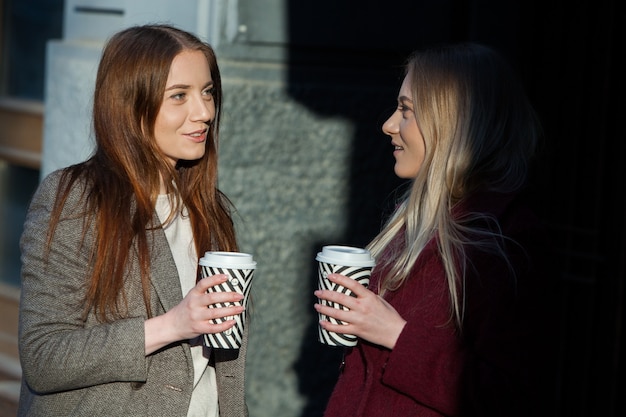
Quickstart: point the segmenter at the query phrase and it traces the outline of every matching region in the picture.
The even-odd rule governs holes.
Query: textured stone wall
[[[391,174],[391,147],[380,131],[380,123],[387,115],[384,110],[394,105],[396,91],[378,86],[373,88],[360,83],[327,82],[335,78],[332,71],[322,79],[313,74],[308,78],[305,71],[254,63],[221,62],[225,96],[220,143],[220,186],[237,207],[236,221],[242,250],[253,253],[259,264],[252,290],[254,299],[248,360],[248,398],[251,415],[255,417],[319,416],[335,380],[341,357],[341,349],[322,346],[316,339],[317,318],[313,309],[316,274],[315,255],[323,244],[365,244],[378,229],[389,193],[394,183]]]
[[[302,344],[317,341],[305,338],[312,311],[311,262],[315,255],[316,247],[322,240],[338,241],[346,229],[346,206],[348,182],[347,157],[352,130],[347,121],[329,117],[321,120],[311,111],[289,97],[283,84],[270,82],[248,83],[229,78],[226,69],[224,86],[226,97],[220,149],[221,187],[232,199],[238,210],[237,223],[242,250],[254,253],[258,266],[253,289],[254,300],[248,368],[249,405],[253,416],[297,416],[307,400],[299,390],[299,376],[293,367],[298,361]]]

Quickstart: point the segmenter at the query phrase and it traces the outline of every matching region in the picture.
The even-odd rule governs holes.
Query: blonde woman
[[[391,139],[397,176],[410,180],[410,188],[383,230],[368,246],[377,260],[369,290],[342,275],[331,275],[329,279],[354,291],[355,298],[331,291],[317,291],[315,296],[348,306],[349,312],[315,304],[316,311],[349,323],[337,326],[325,320],[320,323],[326,330],[357,335],[361,341],[347,352],[341,375],[326,409],[326,417],[395,416],[525,416],[542,414],[536,395],[539,381],[532,374],[546,340],[540,332],[541,303],[531,296],[542,291],[544,270],[538,249],[543,240],[539,224],[522,197],[530,159],[539,140],[537,119],[521,88],[503,58],[489,48],[471,43],[417,52],[410,57],[397,100],[397,108],[381,128]]]

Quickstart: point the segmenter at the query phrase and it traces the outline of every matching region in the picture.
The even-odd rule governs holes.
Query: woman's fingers
[[[242,294],[235,292],[210,292],[202,295],[202,304],[208,306],[214,305],[225,306],[231,305],[232,302],[237,305],[241,305],[241,302],[244,298]]]
[[[198,292],[202,293],[206,292],[209,288],[223,283],[227,281],[229,277],[225,274],[217,274],[215,275],[207,276],[207,277],[200,279],[194,288]]]
[[[204,315],[204,319],[206,320],[217,319],[237,315],[244,311],[244,307],[235,305],[231,306],[225,307],[209,307]]]
[[[327,290],[317,290],[314,294],[320,299],[329,302],[339,304],[346,307],[346,308],[351,309],[354,307],[354,301],[355,303],[354,297],[349,296],[345,294],[339,292]]]
[[[317,303],[313,306],[317,312],[321,314],[332,318],[338,320],[345,322],[348,322],[350,318],[350,312],[342,309],[336,308],[329,306]]]
[[[235,320],[230,319],[232,320],[228,320],[215,324],[217,323],[208,323],[205,331],[202,332],[202,334],[211,334],[223,332],[231,328],[236,324]]]
[[[315,310],[322,315],[334,320],[320,320],[320,326],[328,331],[345,334],[352,334],[369,341],[392,349],[396,342],[406,322],[389,303],[359,283],[347,277],[337,274],[331,274],[327,278],[333,283],[349,289],[353,294],[351,296],[339,291],[323,290],[318,290],[314,293],[322,302],[315,304]],[[335,324],[335,319],[345,324]],[[347,310],[341,308],[346,306]]]
[[[245,309],[241,306],[234,305],[227,307],[216,307],[210,306],[202,309],[196,313],[193,319],[194,324],[194,330],[198,333],[216,333],[224,331],[232,327],[235,323],[234,316],[241,314]]]
[[[212,287],[222,284],[228,280],[228,276],[224,274],[218,274],[206,277],[200,280],[186,298],[187,312],[190,323],[194,331],[198,333],[214,333],[223,331],[233,326],[234,322],[233,317],[242,313],[244,309],[241,302],[244,295],[234,291],[209,291]],[[222,321],[225,317],[229,320]]]
[[[368,291],[367,288],[355,280],[344,275],[338,274],[330,274],[327,278],[332,282],[349,290],[357,297],[365,295]]]
[[[207,305],[227,303],[238,303],[244,298],[243,294],[233,291],[208,291],[212,288],[225,282],[230,278],[225,274],[216,274],[202,279],[196,284],[195,289],[196,293],[201,294],[202,304]]]
[[[330,281],[338,286],[337,290],[317,290],[313,293],[320,299],[335,303],[341,304],[349,309],[354,309],[359,302],[358,298],[365,298],[373,294],[372,292],[355,280],[339,274],[332,274],[327,277]],[[346,291],[339,287],[343,287],[350,291]]]
[[[320,326],[326,330],[332,332],[342,334],[348,334],[353,335],[356,331],[355,326],[349,323],[341,324],[335,324],[328,321],[320,321]]]

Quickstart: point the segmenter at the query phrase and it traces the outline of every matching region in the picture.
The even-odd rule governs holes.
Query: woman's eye
[[[185,93],[178,93],[171,96],[171,98],[175,100],[180,100],[184,99],[185,95]]]
[[[209,88],[208,88],[203,92],[205,96],[209,96],[213,97],[213,96],[215,92],[215,88],[213,87]]]
[[[413,115],[413,110],[410,106],[404,105],[399,105],[398,109],[401,113],[403,118],[406,119],[410,119]]]

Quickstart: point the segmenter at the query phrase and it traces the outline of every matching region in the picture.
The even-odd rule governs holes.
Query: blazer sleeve
[[[59,182],[59,171],[47,177],[42,183],[33,197],[27,216],[21,241],[22,263],[22,280],[19,325],[19,350],[24,379],[31,389],[41,394],[76,389],[116,381],[145,381],[147,376],[147,362],[144,349],[144,317],[133,317],[108,323],[98,323],[93,319],[83,320],[83,300],[85,293],[91,248],[90,239],[90,230],[85,229],[85,216],[81,214],[82,208],[80,186],[71,192],[48,253],[46,253],[46,242],[51,212]]]

